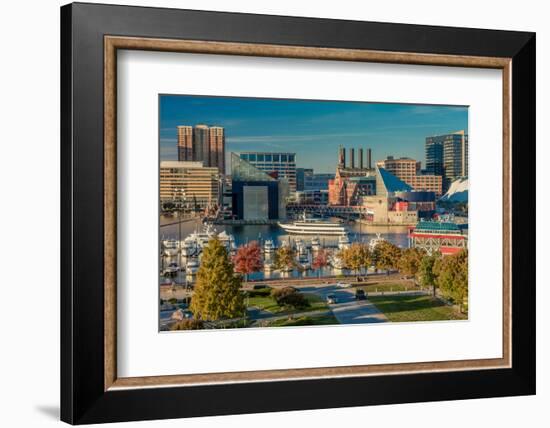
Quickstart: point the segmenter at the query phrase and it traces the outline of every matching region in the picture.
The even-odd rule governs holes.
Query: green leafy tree
[[[283,307],[287,307],[297,309],[303,309],[310,306],[309,301],[305,298],[303,294],[298,292],[295,288],[291,287],[285,287],[281,288],[273,289],[271,295],[275,300],[279,306]]]
[[[398,261],[398,267],[400,271],[406,275],[411,276],[416,276],[419,270],[423,257],[425,253],[421,250],[416,248],[409,248],[401,251],[401,255]]]
[[[388,241],[382,241],[375,246],[374,252],[374,256],[375,264],[377,269],[383,269],[388,271],[393,269],[397,269],[398,264],[401,256],[401,252],[400,248],[393,244]]]
[[[437,285],[445,297],[451,299],[454,303],[458,305],[460,310],[463,311],[464,303],[468,297],[468,254],[467,250],[463,250],[458,253],[438,259],[434,265],[434,271],[437,277],[436,281]]]
[[[234,268],[225,248],[218,239],[211,239],[204,248],[201,261],[201,265],[197,274],[197,281],[191,303],[190,309],[196,319],[209,320],[217,320],[227,318],[234,318],[242,315],[245,309],[243,295],[240,291],[241,285],[241,277],[234,274]]]
[[[294,250],[289,246],[282,246],[276,250],[274,258],[274,267],[279,270],[285,271],[292,270],[296,264],[296,255]]]
[[[435,298],[436,294],[437,277],[435,272],[434,267],[439,258],[437,255],[434,254],[430,256],[426,255],[422,258],[418,271],[420,283],[423,287],[431,287],[433,296]]]
[[[349,269],[353,271],[357,274],[362,268],[368,268],[371,262],[370,252],[367,246],[363,244],[359,243],[354,243],[347,248],[343,249],[340,253],[340,257],[344,266]]]

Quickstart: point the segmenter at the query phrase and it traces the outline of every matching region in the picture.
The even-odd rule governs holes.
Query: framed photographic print
[[[75,3],[61,8],[62,99],[62,320],[62,420],[75,424],[535,394],[535,171],[535,35],[531,33]]]

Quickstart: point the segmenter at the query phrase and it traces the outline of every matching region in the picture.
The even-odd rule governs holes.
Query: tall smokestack
[[[352,169],[355,168],[355,163],[354,148],[350,148],[350,165]]]
[[[344,147],[342,147],[342,157],[343,163],[342,161],[343,168],[346,168],[346,152]]]
[[[344,150],[342,146],[339,146],[338,155],[338,167],[342,168],[343,166],[344,168],[345,161],[345,157]]]
[[[359,154],[358,152],[359,160],[359,167],[360,169],[364,169],[363,154],[363,148],[359,148]]]
[[[371,148],[368,148],[367,151],[367,167],[368,169],[372,169],[372,153]]]

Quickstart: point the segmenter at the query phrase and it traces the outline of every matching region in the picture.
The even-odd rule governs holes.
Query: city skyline
[[[177,126],[204,124],[226,128],[226,162],[229,167],[230,152],[255,151],[275,152],[279,151],[296,152],[297,167],[312,168],[317,172],[335,172],[339,144],[351,148],[372,148],[373,162],[390,156],[409,157],[420,161],[425,168],[425,137],[464,130],[468,134],[468,108],[464,106],[447,106],[337,101],[299,100],[175,95],[161,95],[159,100],[160,140],[160,160],[177,160]]]

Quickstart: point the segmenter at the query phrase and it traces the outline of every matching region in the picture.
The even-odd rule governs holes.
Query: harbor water
[[[224,232],[233,236],[237,247],[253,241],[258,241],[261,247],[266,240],[271,240],[277,248],[287,242],[293,247],[297,240],[301,240],[305,245],[310,247],[311,240],[317,237],[311,235],[305,236],[290,234],[277,225],[217,225],[213,227],[217,233]],[[407,227],[394,226],[390,227],[372,226],[354,222],[345,224],[347,229],[350,242],[361,242],[367,244],[378,235],[382,238],[402,248],[408,248],[408,234]],[[204,225],[200,219],[184,219],[180,222],[177,217],[167,216],[160,216],[160,241],[167,240],[177,240],[182,241],[194,232],[201,231]],[[290,272],[283,273],[276,270],[266,270],[249,275],[249,280],[274,279],[292,277],[315,277],[319,275],[318,271],[310,269],[296,269]],[[170,264],[185,267],[186,263],[185,257],[173,256],[168,256],[161,253],[160,262],[160,272],[164,271]],[[161,283],[168,284],[174,282],[178,284],[188,284],[193,279],[181,271],[170,277],[161,276]],[[321,236],[317,236],[322,247],[330,251],[336,251],[338,244],[338,236]],[[343,270],[327,267],[322,270],[321,276],[332,276],[348,273]],[[308,259],[312,261],[312,249],[308,248]],[[162,250],[162,244],[159,249]]]

